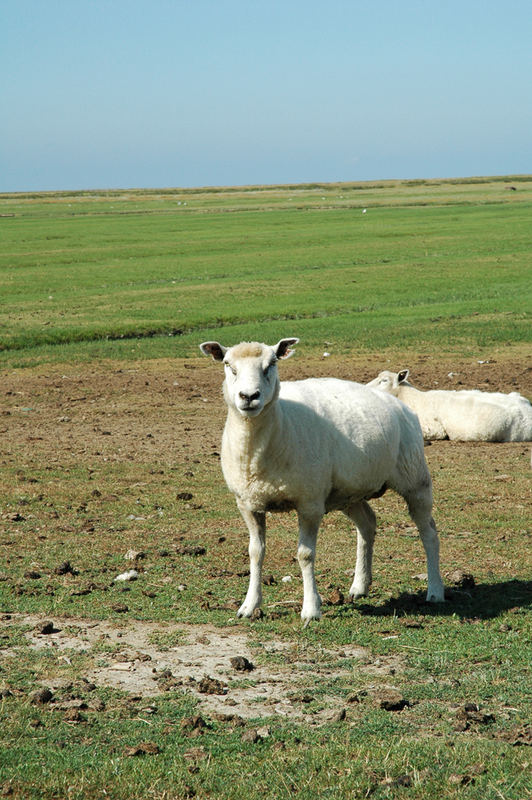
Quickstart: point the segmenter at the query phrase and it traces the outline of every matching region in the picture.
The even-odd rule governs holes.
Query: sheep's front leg
[[[303,579],[303,589],[304,595],[301,616],[306,625],[313,619],[321,619],[321,599],[317,590],[314,571],[314,567],[317,537],[322,515],[305,515],[298,511],[299,529],[299,540],[297,556]]]
[[[250,617],[255,609],[260,607],[262,600],[261,575],[265,551],[266,523],[266,513],[253,512],[239,506],[240,511],[249,531],[249,544],[250,578],[248,590],[244,602],[237,612],[238,617]]]

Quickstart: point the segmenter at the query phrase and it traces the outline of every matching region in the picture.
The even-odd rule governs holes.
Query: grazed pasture
[[[99,358],[189,357],[200,341],[216,338],[222,328],[229,341],[258,337],[277,341],[296,324],[306,348],[339,353],[396,351],[466,353],[479,356],[487,348],[530,341],[530,302],[532,275],[530,260],[530,215],[532,207],[532,178],[431,182],[260,188],[253,190],[79,193],[71,195],[0,196],[0,219],[3,247],[0,257],[0,361],[10,366]]]
[[[235,620],[247,583],[247,539],[234,502],[222,485],[218,453],[224,414],[219,371],[197,352],[197,341],[213,336],[229,343],[247,334],[273,340],[291,334],[302,337],[296,356],[280,368],[285,379],[327,374],[366,381],[383,368],[409,367],[419,385],[514,390],[532,397],[526,279],[524,214],[529,183],[507,191],[505,181],[479,183],[351,188],[333,187],[210,193],[184,195],[178,207],[175,195],[3,198],[17,216],[0,219],[18,227],[13,243],[32,238],[32,269],[13,256],[0,275],[12,293],[4,299],[0,404],[0,596],[1,792],[15,798],[204,798],[285,797],[526,798],[531,789],[530,445],[436,442],[425,450],[435,485],[435,515],[442,537],[442,567],[449,593],[443,609],[424,604],[424,557],[414,529],[398,499],[387,494],[374,503],[380,521],[371,596],[353,604],[346,601],[354,555],[354,535],[342,515],[327,516],[318,542],[317,577],[325,608],[324,620],[303,630],[300,623],[301,584],[295,554],[295,516],[271,516],[262,620]],[[156,264],[168,280],[174,273],[160,221],[180,215],[184,240],[205,217],[239,218],[244,240],[250,215],[257,218],[254,242],[244,257],[231,238],[224,240],[225,271],[233,256],[240,269],[208,286],[211,308],[192,269],[181,285],[205,323],[176,318],[174,285],[148,284]],[[336,250],[347,212],[370,213],[372,206],[386,210],[400,269],[385,268],[374,309],[334,311],[350,275],[361,303],[369,303],[369,263],[385,246],[382,225],[366,236],[368,263],[341,267]],[[447,219],[446,259],[424,275],[423,302],[405,302],[417,283],[403,284],[428,207],[435,228]],[[271,267],[276,289],[286,284],[299,315],[288,319],[255,318],[260,298],[246,294],[259,260],[258,239],[272,248]],[[466,217],[480,239],[482,214],[492,205],[482,251],[476,254],[474,294],[484,313],[452,316],[464,298],[466,279],[460,280]],[[69,202],[87,227],[85,244],[70,233],[70,263],[54,270],[52,254],[35,255],[36,240],[57,235],[60,217],[68,231]],[[128,271],[116,253],[128,250],[140,219],[151,250],[159,237],[159,251]],[[322,285],[302,280],[305,245],[324,236]],[[301,251],[298,269],[275,272],[281,239]],[[141,336],[141,313],[150,315],[149,325],[183,325],[182,335]],[[223,242],[207,226],[201,228],[202,246],[212,268]],[[90,268],[75,260],[94,241],[108,241]],[[109,281],[108,318],[91,269]],[[222,328],[209,327],[228,297],[232,297]],[[431,324],[426,296],[432,291],[439,314]],[[313,292],[322,317],[303,313]],[[115,577],[134,567],[137,580],[116,582]],[[506,213],[507,237],[492,223]],[[38,294],[53,277],[51,300]],[[389,337],[382,350],[375,337],[380,330]],[[292,212],[289,191],[303,208]],[[245,322],[230,319],[236,308]]]

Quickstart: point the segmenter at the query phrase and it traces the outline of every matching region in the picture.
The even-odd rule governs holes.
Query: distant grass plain
[[[398,350],[467,353],[531,342],[532,284],[532,175],[456,180],[304,185],[296,186],[75,192],[0,195],[0,228],[3,245],[0,260],[0,364],[14,368],[54,362],[112,358],[125,359],[197,356],[197,342],[217,337],[227,344],[244,339],[276,340],[285,335],[299,335],[308,351],[328,349],[337,353]]]

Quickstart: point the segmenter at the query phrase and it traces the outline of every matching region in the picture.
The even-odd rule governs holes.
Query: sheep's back
[[[341,463],[345,459],[356,463],[366,469],[384,469],[383,465],[393,463],[404,453],[404,458],[410,459],[413,451],[423,450],[423,442],[418,420],[414,413],[393,396],[369,388],[365,385],[333,378],[314,378],[300,381],[282,383],[279,397],[284,417],[290,421],[290,427],[300,442],[303,438],[309,445],[319,449],[323,457],[324,451],[330,451],[333,460]]]
[[[299,381],[282,382],[279,397],[281,403],[296,403],[306,407],[323,419],[328,421],[344,434],[371,432],[388,426],[391,420],[389,399],[381,393],[377,394],[364,385],[334,378],[310,378]]]

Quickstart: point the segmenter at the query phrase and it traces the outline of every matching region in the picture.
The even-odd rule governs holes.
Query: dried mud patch
[[[337,718],[346,704],[345,694],[329,694],[323,687],[331,687],[340,680],[347,689],[352,683],[353,689],[368,677],[381,687],[386,677],[404,669],[399,657],[373,659],[366,648],[350,644],[334,650],[274,639],[259,643],[243,629],[230,627],[220,628],[209,625],[178,625],[131,621],[122,626],[106,621],[61,618],[53,621],[53,633],[42,634],[44,618],[30,615],[12,615],[10,619],[0,620],[0,629],[10,626],[32,626],[25,634],[28,645],[35,650],[51,648],[68,662],[73,654],[82,652],[90,656],[84,678],[98,686],[118,689],[135,696],[152,698],[174,690],[191,695],[197,700],[200,711],[208,715],[230,715],[247,719],[268,717],[278,715],[296,722],[304,720],[313,724],[320,724]],[[53,691],[55,686],[52,675],[41,683]],[[15,652],[0,651],[0,659],[13,657]],[[102,642],[113,654],[102,653]],[[161,640],[174,642],[169,646],[159,644]]]

